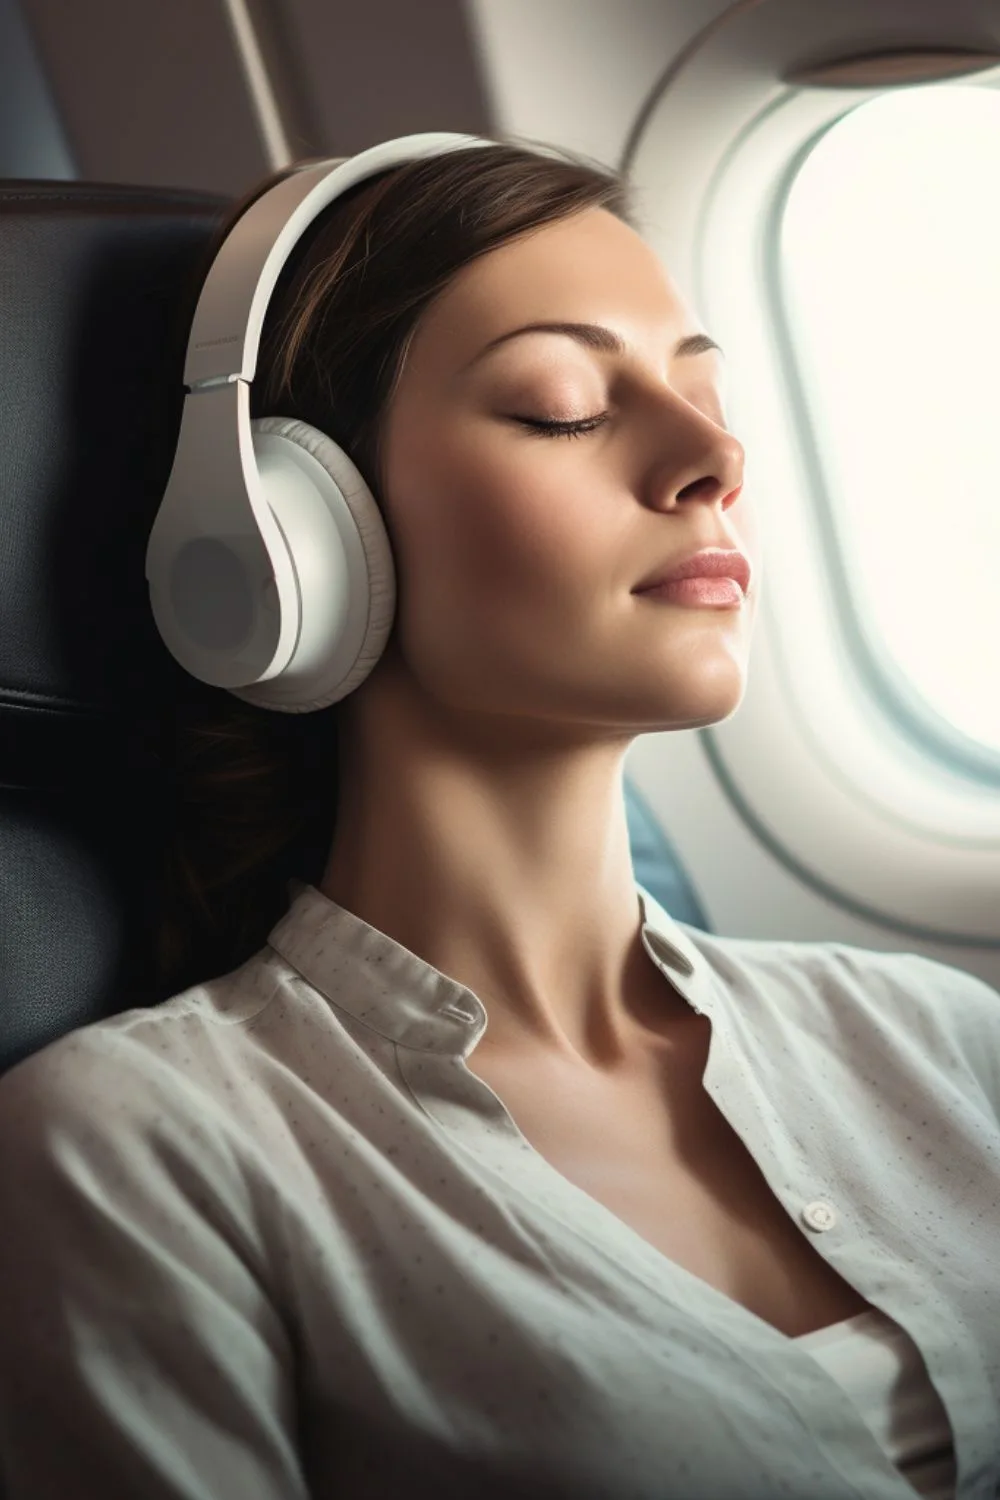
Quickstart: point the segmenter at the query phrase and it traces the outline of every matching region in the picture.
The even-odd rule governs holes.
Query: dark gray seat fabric
[[[157,748],[184,675],[159,640],[150,612],[143,565],[147,538],[170,471],[181,415],[184,353],[194,307],[229,201],[198,192],[21,179],[0,184],[0,898],[0,1072],[67,1031],[138,1003],[156,1003],[168,995],[147,995],[160,851],[169,830],[171,784]],[[628,820],[638,880],[678,919],[708,926],[689,880],[642,797],[629,787]],[[220,973],[217,955],[206,953],[202,979]],[[290,871],[311,880],[319,874],[301,866]]]

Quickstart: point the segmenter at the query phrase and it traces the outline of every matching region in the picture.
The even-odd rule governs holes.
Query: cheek
[[[571,587],[574,575],[587,568],[586,556],[600,549],[581,527],[582,506],[565,476],[557,476],[545,453],[533,455],[527,442],[438,439],[426,432],[397,447],[386,473],[401,561],[410,564],[414,576],[431,578],[452,596],[527,599],[535,592],[550,592],[564,580]]]

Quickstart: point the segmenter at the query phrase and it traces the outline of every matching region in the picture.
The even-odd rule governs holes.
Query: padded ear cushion
[[[255,455],[265,496],[288,548],[299,590],[302,625],[293,656],[283,671],[265,682],[235,690],[237,697],[284,712],[313,712],[340,700],[360,685],[378,662],[391,631],[396,601],[395,574],[390,542],[376,501],[353,461],[328,435],[297,419],[272,416],[251,421]]]

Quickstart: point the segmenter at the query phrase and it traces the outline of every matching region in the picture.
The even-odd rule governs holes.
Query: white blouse
[[[824,943],[729,939],[674,921],[641,886],[636,901],[646,953],[713,1029],[704,1085],[802,1234],[878,1312],[793,1340],[666,1256],[534,1151],[497,1095],[467,1065],[489,1019],[480,997],[316,890],[293,882],[290,907],[260,951],[239,968],[150,1009],[134,1008],[74,1031],[26,1059],[0,1079],[0,1471],[8,1500],[546,1500],[962,1500],[996,1500],[1000,1490],[1000,994],[974,976],[923,957]]]

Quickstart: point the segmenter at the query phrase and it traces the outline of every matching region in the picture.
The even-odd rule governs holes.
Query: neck
[[[440,723],[403,710],[399,699],[366,695],[363,716],[349,715],[342,721],[338,820],[321,888],[324,894],[476,994],[487,1010],[487,1029],[478,1046],[487,1052],[542,1054],[606,1071],[637,1053],[654,990],[663,1011],[666,983],[642,946],[640,908],[631,861],[622,779],[626,742],[526,747],[500,742],[497,725],[444,733]]]

